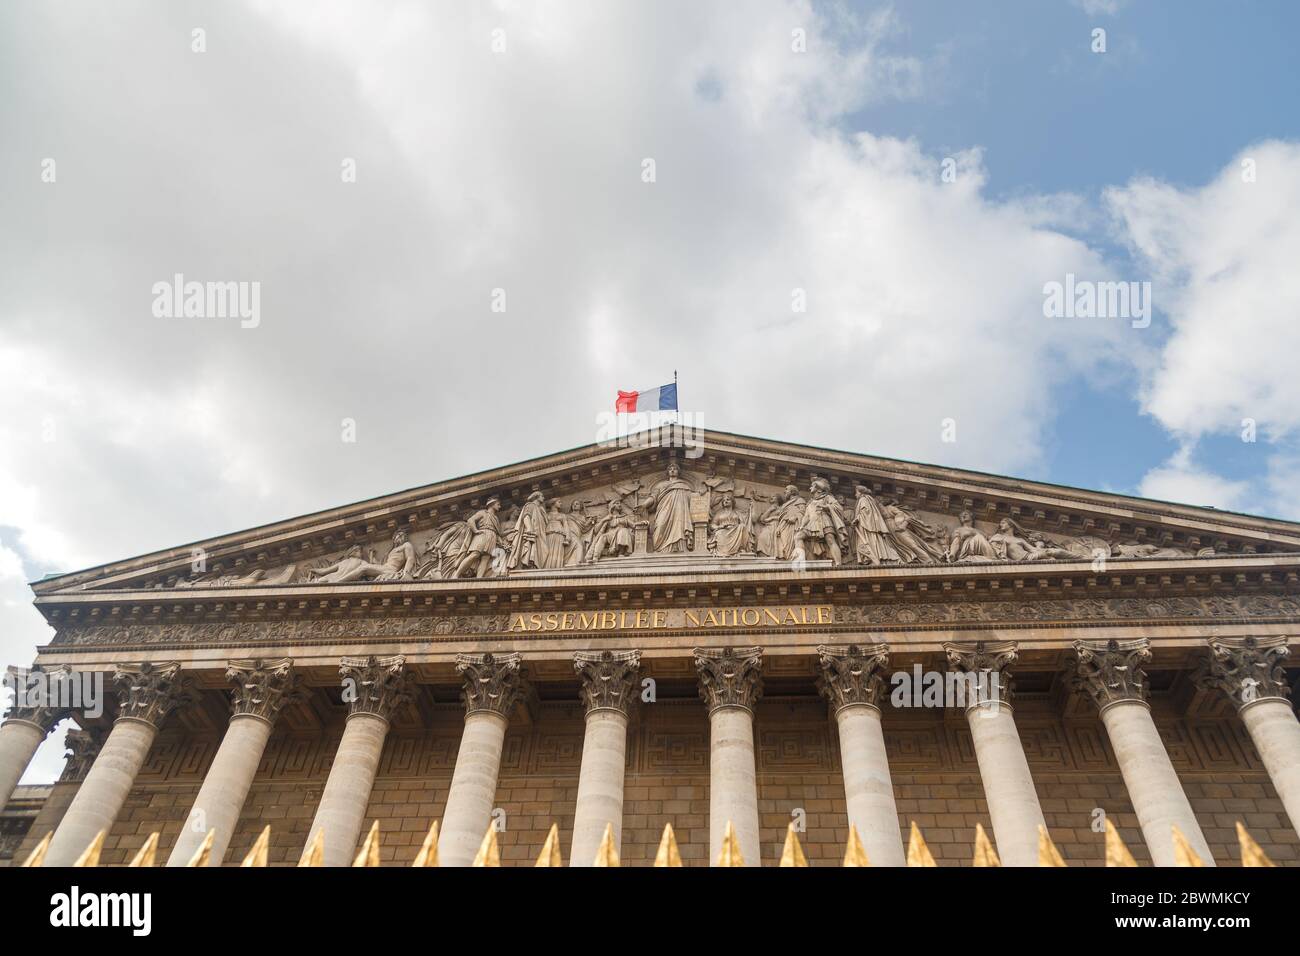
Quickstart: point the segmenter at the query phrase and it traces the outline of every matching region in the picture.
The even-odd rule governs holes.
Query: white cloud
[[[1142,497],[1197,506],[1207,506],[1227,510],[1241,510],[1249,499],[1250,482],[1225,479],[1193,464],[1191,446],[1184,446],[1161,466],[1150,471],[1142,479],[1139,490]]]

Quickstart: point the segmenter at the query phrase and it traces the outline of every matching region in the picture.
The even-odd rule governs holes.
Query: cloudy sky
[[[1146,0],[869,3],[582,2],[114,3],[13,0],[0,6],[0,664],[27,664],[50,632],[30,606],[30,580],[587,443],[618,390],[654,387],[679,374],[682,407],[718,429],[1300,520],[1300,267],[1300,63],[1293,50],[1300,10],[1283,0],[1240,5]],[[1082,281],[1150,282],[1153,311],[1145,328],[1126,318],[1044,316],[1045,284]],[[157,314],[154,283],[186,280],[259,283],[259,320]],[[25,779],[55,777],[62,747],[52,738]]]

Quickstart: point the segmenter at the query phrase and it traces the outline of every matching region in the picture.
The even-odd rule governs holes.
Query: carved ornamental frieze
[[[403,656],[379,657],[342,657],[339,671],[343,686],[343,699],[349,709],[349,716],[366,715],[388,720],[396,709],[409,701],[413,693],[408,669]]]
[[[1148,681],[1143,665],[1151,659],[1149,640],[1143,639],[1121,641],[1112,639],[1104,642],[1074,641],[1074,651],[1067,666],[1068,681],[1071,689],[1087,695],[1100,709],[1121,701],[1146,701],[1148,694]]]
[[[736,707],[751,710],[762,695],[762,648],[756,647],[735,649],[727,647],[719,650],[694,648],[694,659],[699,685],[699,693],[711,712],[726,707]]]
[[[1012,641],[990,642],[979,641],[975,642],[948,642],[943,645],[950,669],[972,677],[971,687],[975,698],[970,704],[991,704],[995,702],[1009,703],[1012,695],[1013,675],[1010,667],[1018,658],[1018,645]]]
[[[456,669],[463,677],[462,699],[468,716],[481,712],[494,713],[509,719],[526,691],[521,655],[514,653],[496,655],[488,653],[480,655],[457,655]]]
[[[580,696],[588,714],[600,710],[618,711],[626,716],[635,697],[636,681],[640,665],[640,650],[620,651],[605,650],[600,652],[579,652],[574,655],[574,667],[580,681]]]
[[[300,681],[294,670],[291,658],[266,661],[259,659],[233,660],[228,663],[226,678],[233,684],[232,701],[232,715],[237,716],[252,716],[273,724],[283,708],[295,698]]]
[[[817,646],[820,669],[817,684],[818,690],[834,710],[853,705],[867,705],[878,708],[886,692],[884,676],[889,664],[888,646],[882,644],[860,646],[850,645],[846,647]]]
[[[138,664],[117,664],[114,680],[119,702],[118,719],[140,720],[159,729],[172,712],[197,700],[197,692],[191,679],[183,676],[179,662],[157,664],[146,662]]]
[[[70,729],[66,732],[64,744],[66,750],[64,767],[59,779],[59,783],[78,782],[84,780],[101,749],[104,741],[103,731],[84,729]]]
[[[1222,638],[1210,640],[1209,653],[1193,679],[1201,688],[1222,690],[1238,709],[1263,698],[1288,699],[1291,692],[1283,665],[1290,653],[1284,637],[1278,635],[1268,637]]]

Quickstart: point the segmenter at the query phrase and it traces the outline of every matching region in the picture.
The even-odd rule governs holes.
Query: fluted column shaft
[[[575,655],[575,669],[581,681],[580,696],[586,705],[586,721],[576,802],[570,866],[586,867],[594,862],[607,826],[612,826],[615,851],[621,851],[622,813],[623,809],[628,713],[640,660],[639,651],[606,652]]]
[[[0,807],[6,805],[30,762],[49,731],[36,723],[23,719],[8,719],[0,727]]]
[[[761,866],[761,844],[758,808],[752,708],[761,696],[761,648],[750,648],[734,652],[727,648],[720,651],[695,650],[695,663],[700,682],[700,693],[709,708],[710,736],[710,865],[716,864],[721,850],[727,824],[731,823],[746,866]]]
[[[1038,862],[1038,827],[1046,825],[1011,707],[1003,701],[970,707],[966,712],[999,855],[1003,864],[1010,866],[1036,866]]]
[[[1145,639],[1127,641],[1090,642],[1076,641],[1070,679],[1075,689],[1088,695],[1099,707],[1101,717],[1154,864],[1158,866],[1175,866],[1172,829],[1176,826],[1207,867],[1216,865],[1146,703],[1148,686],[1143,664],[1150,660],[1149,642]]]
[[[875,866],[904,866],[906,861],[886,752],[879,702],[884,695],[884,674],[888,667],[888,648],[884,645],[835,647],[822,645],[818,649],[820,665],[819,690],[833,709],[838,735],[848,820],[857,831],[870,862]]]
[[[339,667],[345,699],[349,704],[349,715],[305,845],[310,847],[318,832],[323,833],[323,866],[345,866],[352,862],[361,831],[388,730],[390,715],[411,698],[410,676],[402,656],[384,658],[343,658]]]
[[[1240,716],[1264,764],[1273,785],[1281,800],[1294,829],[1300,832],[1300,724],[1289,701],[1281,698],[1263,698],[1243,706],[1240,711]]]
[[[501,756],[509,719],[524,694],[525,685],[521,659],[519,654],[494,655],[459,655],[456,666],[464,679],[462,695],[466,708],[465,724],[442,821],[438,846],[441,866],[470,866],[491,822]]]

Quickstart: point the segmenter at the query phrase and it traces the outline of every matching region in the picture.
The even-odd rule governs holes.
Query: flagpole
[[[677,408],[674,409],[675,414],[674,419],[674,425],[679,424],[680,397],[677,391],[678,376],[676,368],[674,371],[674,394],[677,395]]]

